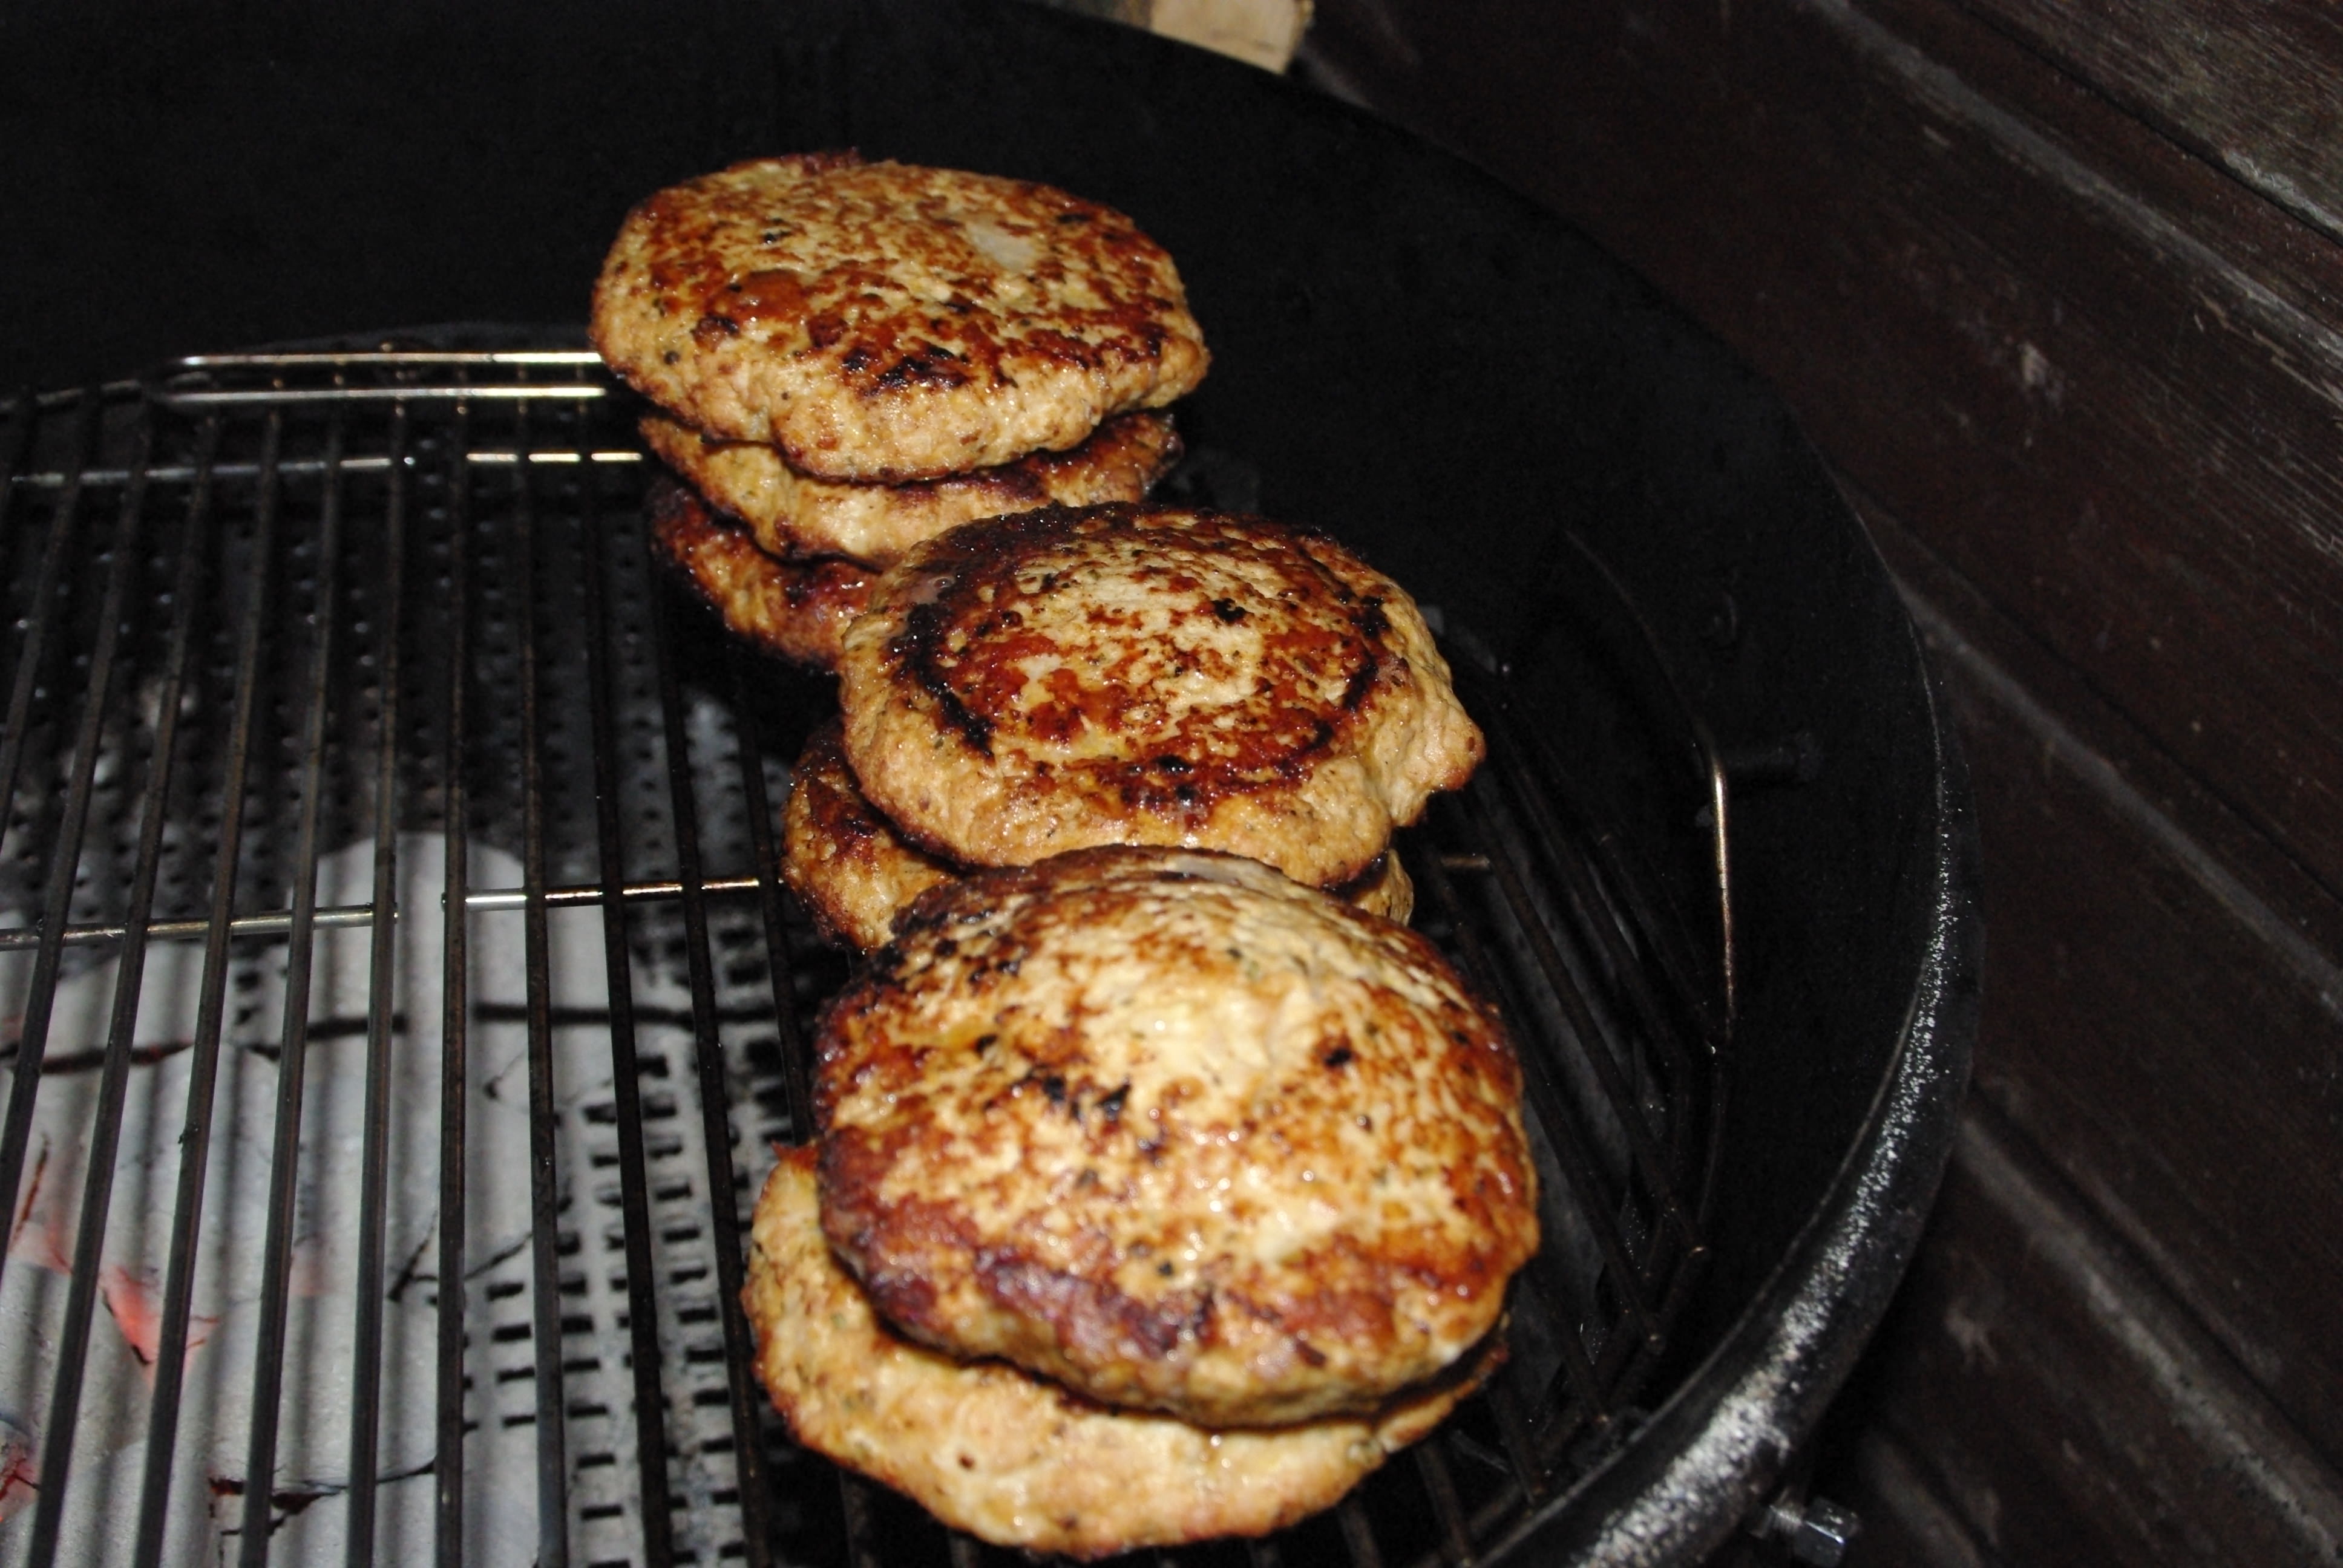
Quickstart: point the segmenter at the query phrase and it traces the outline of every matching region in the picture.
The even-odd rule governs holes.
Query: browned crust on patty
[[[892,485],[824,480],[793,470],[774,447],[709,439],[681,422],[656,412],[642,418],[639,428],[649,448],[713,505],[746,523],[767,552],[784,557],[841,556],[883,568],[913,546],[967,521],[1048,506],[1140,500],[1177,461],[1182,450],[1168,414],[1142,411],[1110,419],[1081,444],[1066,451],[1034,453],[1006,465],[930,481]]]
[[[911,1337],[961,1356],[998,1355],[1106,1402],[1160,1410],[1212,1426],[1272,1424],[1363,1409],[1447,1366],[1497,1322],[1508,1278],[1535,1250],[1534,1177],[1520,1118],[1518,1066],[1500,1027],[1423,939],[1233,856],[1108,848],[973,876],[927,892],[898,921],[898,937],[832,1004],[819,1031],[816,1091],[826,1232],[885,1316]]]
[[[793,769],[790,792],[784,808],[782,875],[827,939],[869,951],[891,937],[894,916],[923,890],[961,875],[958,867],[920,850],[903,839],[861,795],[840,745],[841,724],[836,719],[816,729]]]
[[[743,530],[724,525],[699,497],[679,485],[655,481],[649,498],[654,545],[678,573],[720,618],[730,631],[760,648],[803,666],[833,670],[840,656],[845,628],[867,607],[874,578],[867,568],[844,560],[781,561],[763,552]]]
[[[997,176],[826,155],[756,159],[661,190],[628,214],[596,282],[591,314],[592,338],[607,363],[638,390],[697,428],[722,438],[778,446],[799,470],[829,478],[901,482],[999,466],[1035,450],[1068,448],[1115,413],[1168,404],[1201,380],[1209,359],[1170,256],[1121,213],[1048,186]]]
[[[840,720],[834,719],[816,729],[793,769],[791,789],[784,808],[782,874],[827,940],[869,951],[892,939],[895,915],[928,889],[965,875],[965,868],[922,851],[905,839],[864,797],[842,752]],[[1327,890],[1367,912],[1405,924],[1413,910],[1413,886],[1397,855],[1387,852],[1357,879]]]
[[[1154,843],[1224,849],[1263,860],[1313,886],[1358,877],[1434,790],[1460,787],[1483,755],[1483,737],[1453,697],[1445,663],[1406,592],[1325,536],[1258,518],[1145,505],[1042,509],[966,525],[918,548],[880,578],[868,616],[850,633],[840,668],[848,756],[868,798],[924,849],[972,864],[1020,864],[1088,844]]]
[[[1393,1452],[1425,1436],[1502,1357],[1494,1339],[1459,1374],[1403,1394],[1370,1416],[1338,1418],[1272,1431],[1212,1432],[1162,1416],[1107,1410],[998,1362],[960,1362],[901,1339],[875,1316],[863,1292],[832,1257],[820,1229],[811,1149],[784,1151],[756,1206],[743,1305],[758,1340],[757,1373],[800,1443],[904,1493],[946,1524],[997,1544],[1083,1558],[1223,1536],[1266,1534],[1332,1504]]]
[[[1325,890],[1365,913],[1406,925],[1414,910],[1414,889],[1397,851],[1387,850],[1355,879]]]

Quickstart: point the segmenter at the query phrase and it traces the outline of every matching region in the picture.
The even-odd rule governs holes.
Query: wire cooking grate
[[[844,974],[769,873],[788,759],[830,701],[826,687],[731,647],[649,568],[630,405],[582,349],[513,348],[528,336],[439,331],[424,348],[203,357],[155,378],[0,403],[0,546],[6,553],[0,859],[0,1563],[422,1560],[552,1563],[950,1561],[996,1555],[792,1447],[750,1379],[738,1299],[746,1212],[777,1141],[805,1126],[804,1030]],[[1721,1106],[1730,924],[1713,908],[1688,940],[1657,881],[1577,792],[1510,681],[1458,631],[1460,685],[1493,739],[1490,766],[1403,841],[1427,929],[1504,1008],[1523,1044],[1547,1243],[1514,1291],[1506,1369],[1445,1428],[1327,1514],[1264,1542],[1182,1553],[1257,1562],[1465,1563],[1528,1508],[1560,1494],[1624,1433],[1694,1276]],[[1714,758],[1688,719],[1668,714],[1718,849],[1724,834]]]

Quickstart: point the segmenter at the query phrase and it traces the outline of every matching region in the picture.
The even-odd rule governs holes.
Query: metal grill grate
[[[793,1450],[751,1380],[739,1293],[745,1215],[776,1141],[806,1126],[805,1028],[846,967],[820,946],[769,871],[787,760],[829,702],[827,685],[762,664],[670,595],[645,556],[630,407],[582,350],[507,351],[442,331],[425,350],[204,357],[155,379],[0,403],[0,529],[7,594],[0,853],[0,1567],[66,1561],[813,1562],[971,1561],[983,1553],[887,1494]],[[1505,1008],[1524,1046],[1547,1244],[1515,1289],[1509,1364],[1446,1428],[1328,1514],[1263,1543],[1205,1549],[1233,1562],[1464,1563],[1623,1438],[1694,1272],[1720,1121],[1730,926],[1713,907],[1684,925],[1637,852],[1604,827],[1502,676],[1458,633],[1460,678],[1493,745],[1490,767],[1403,842],[1429,930]],[[1722,775],[1689,719],[1663,711],[1709,820],[1722,893]],[[1628,661],[1653,657],[1621,605]]]

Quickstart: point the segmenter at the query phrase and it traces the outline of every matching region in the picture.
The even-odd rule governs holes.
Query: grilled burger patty
[[[960,868],[920,850],[904,840],[862,796],[840,747],[840,725],[834,719],[816,729],[792,769],[790,791],[784,808],[782,876],[829,939],[867,950],[882,945],[890,936],[895,914],[925,890],[960,877]]]
[[[875,1316],[863,1292],[832,1257],[819,1223],[812,1150],[785,1150],[756,1207],[744,1306],[758,1340],[757,1372],[799,1442],[905,1493],[945,1523],[997,1544],[1086,1558],[1227,1535],[1267,1533],[1331,1504],[1393,1452],[1427,1434],[1490,1367],[1483,1359],[1367,1416],[1333,1418],[1273,1431],[1212,1432],[1167,1417],[1101,1408],[999,1362],[960,1362],[901,1339]]]
[[[785,562],[761,551],[747,533],[720,521],[696,494],[673,481],[654,480],[649,499],[654,545],[733,633],[757,647],[799,664],[826,670],[836,668],[847,625],[866,608],[875,578],[868,568],[839,558]]]
[[[792,770],[791,789],[784,809],[782,875],[828,939],[869,951],[891,939],[895,915],[925,890],[964,874],[966,869],[927,853],[907,841],[863,796],[842,753],[840,723],[835,719],[816,729]],[[1413,887],[1396,853],[1381,855],[1359,879],[1327,890],[1367,912],[1405,924],[1413,911]]]
[[[1535,1251],[1534,1178],[1519,1111],[1519,1068],[1501,1029],[1423,940],[1236,856],[1114,847],[975,875],[926,892],[897,922],[898,936],[830,1005],[819,1032],[816,1089],[825,1230],[883,1314],[913,1338],[959,1356],[1001,1356],[1107,1403],[1153,1409],[1211,1426],[1275,1424],[1370,1409],[1455,1362],[1499,1320],[1507,1277]]]
[[[606,361],[636,389],[699,430],[720,438],[774,445],[798,470],[825,478],[898,483],[1000,466],[1036,450],[1071,447],[1113,414],[1170,403],[1201,380],[1209,359],[1170,256],[1121,214],[1044,186],[985,175],[861,160],[850,153],[749,161],[658,192],[628,214],[598,278],[591,307],[592,340]]]
[[[1110,419],[1082,443],[1064,452],[1036,452],[1002,466],[930,481],[894,485],[823,480],[797,472],[769,445],[709,440],[682,422],[657,413],[644,417],[639,427],[648,447],[716,507],[747,524],[765,551],[782,557],[840,556],[880,566],[890,564],[913,545],[966,521],[1054,504],[1077,505],[1141,499],[1179,458],[1182,448],[1168,414],[1142,411]]]
[[[1434,790],[1460,787],[1483,753],[1482,735],[1454,699],[1445,664],[1406,592],[1324,536],[1262,519],[1148,505],[1046,509],[969,524],[919,547],[879,579],[869,611],[849,632],[840,669],[846,753],[867,797],[922,849],[970,864],[1021,864],[1089,844],[1151,843],[1224,849],[1262,859],[1315,887],[1358,878]]]

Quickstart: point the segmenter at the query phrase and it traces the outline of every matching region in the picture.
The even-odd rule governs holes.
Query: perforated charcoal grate
[[[631,407],[588,354],[531,335],[437,330],[423,347],[199,358],[137,381],[0,403],[0,527],[7,578],[0,853],[0,1563],[421,1560],[509,1563],[971,1562],[990,1552],[794,1447],[752,1382],[738,1299],[747,1213],[778,1141],[805,1128],[805,1030],[847,963],[821,946],[769,871],[788,760],[830,702],[827,686],[730,646],[647,558]],[[1460,684],[1493,744],[1482,775],[1402,839],[1426,929],[1504,1009],[1523,1048],[1546,1245],[1514,1288],[1505,1369],[1444,1428],[1327,1513],[1268,1540],[1182,1553],[1257,1562],[1462,1563],[1595,1462],[1626,1432],[1694,1276],[1716,1146],[1730,991],[1719,774],[1624,602],[1585,623],[1666,743],[1657,759],[1711,815],[1684,830],[1714,853],[1693,900],[1572,781],[1547,726],[1519,712],[1521,680],[1453,629]],[[1210,453],[1183,480],[1200,499],[1240,464]]]

